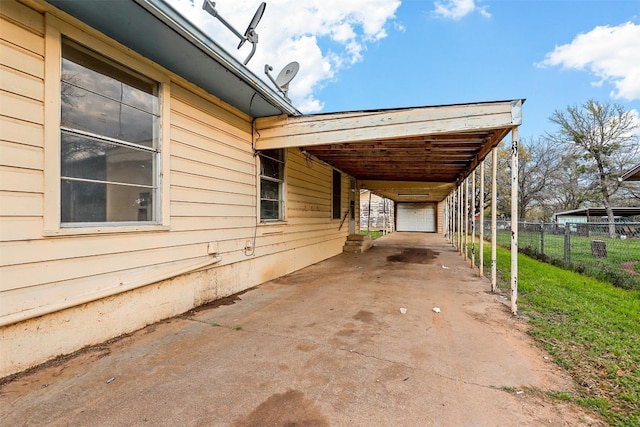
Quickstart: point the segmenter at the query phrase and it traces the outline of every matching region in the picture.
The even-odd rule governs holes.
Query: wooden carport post
[[[484,181],[485,159],[480,163],[480,180],[479,221],[479,228],[480,226],[479,235],[479,276],[483,278],[484,255],[483,251],[484,245]]]
[[[518,127],[513,127],[512,132],[511,175],[512,180],[511,185],[511,274],[511,311],[515,316],[517,313],[517,305],[518,287],[517,283],[518,269],[518,185]]]
[[[492,150],[492,196],[491,203],[491,291],[496,293],[497,287],[497,209],[497,149],[495,146]]]

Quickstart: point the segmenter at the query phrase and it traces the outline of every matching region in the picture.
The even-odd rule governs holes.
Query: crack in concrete
[[[445,379],[452,381],[460,382],[464,384],[468,385],[497,390],[502,388],[494,385],[489,385],[477,383],[471,381],[463,380],[428,370],[418,367],[413,366],[405,363],[391,360],[372,355],[367,354],[360,352],[356,350],[350,350],[343,348],[338,348],[339,350],[357,354],[363,357],[371,358],[377,360],[389,363],[406,367],[413,370],[419,371],[438,376]]]
[[[360,356],[395,365],[399,365],[412,370],[419,371],[434,375],[447,380],[456,382],[460,382],[466,385],[474,386],[494,390],[503,390],[504,386],[499,386],[483,384],[478,383],[446,375],[402,362],[389,359],[365,353],[357,350],[338,347],[324,343],[319,343],[315,340],[303,339],[296,337],[287,335],[277,334],[261,331],[250,330],[237,326],[227,326],[214,322],[210,322],[194,318],[188,318],[188,320],[205,324],[210,326],[223,328],[229,330],[240,331],[257,335],[262,336],[285,339],[301,343],[310,343],[323,348],[330,348],[345,352],[356,354]]]

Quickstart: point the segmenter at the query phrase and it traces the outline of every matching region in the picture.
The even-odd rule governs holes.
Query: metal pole
[[[511,311],[515,316],[517,313],[517,308],[518,286],[517,282],[518,274],[518,127],[512,128],[512,142],[511,165],[511,254]]]
[[[480,189],[479,212],[479,224],[480,228],[479,233],[479,276],[483,278],[484,258],[483,250],[484,246],[484,178],[485,160],[483,160],[480,165]]]
[[[371,232],[370,231],[371,215],[371,198],[372,194],[373,193],[369,192],[368,209],[367,228],[367,233]]]
[[[475,241],[476,228],[475,223],[475,205],[476,199],[475,195],[476,185],[476,170],[474,169],[471,176],[471,201],[470,205],[471,227],[471,269],[475,268],[475,256],[476,252]]]
[[[569,223],[565,223],[564,246],[564,261],[566,265],[570,265],[571,263],[571,248],[570,239],[571,241],[570,232],[571,224]]]
[[[462,185],[461,183],[458,189],[458,250],[459,254],[462,254],[462,197],[463,193],[462,189]]]
[[[492,183],[491,216],[491,291],[496,293],[497,287],[497,213],[497,149],[495,146],[492,150]]]
[[[443,214],[443,221],[442,227],[443,237],[449,239],[448,226],[449,221],[448,214],[449,216],[448,201],[448,195],[443,202],[442,204]]]
[[[452,217],[453,213],[451,206],[451,201],[453,193],[450,193],[447,198],[448,219],[447,227],[449,239],[450,243],[453,243],[453,238],[451,226],[452,226],[453,216]]]
[[[469,195],[468,180],[468,176],[464,181],[464,196],[463,217],[464,222],[463,227],[464,239],[463,246],[463,255],[465,260],[467,259],[468,237],[468,205]]]
[[[454,190],[453,194],[452,192],[451,205],[452,221],[451,226],[452,238],[452,242],[457,248],[455,241],[455,237],[456,239],[455,233],[457,229],[456,224],[456,205],[455,201],[457,196],[457,190]]]
[[[451,198],[453,193],[450,193],[447,198],[447,209],[448,215],[447,230],[449,238],[450,243],[454,242],[452,241],[453,237],[451,229],[452,219],[452,215],[453,213],[451,209]]]
[[[456,190],[456,196],[454,200],[455,210],[455,222],[454,226],[455,226],[456,248],[459,252],[460,245],[459,226],[459,218],[460,214],[459,207],[459,187],[457,187]]]

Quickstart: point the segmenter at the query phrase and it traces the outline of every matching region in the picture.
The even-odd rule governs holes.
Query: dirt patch
[[[271,396],[248,415],[236,421],[232,426],[237,427],[264,426],[301,427],[328,427],[329,423],[327,419],[321,412],[317,405],[312,401],[305,398],[304,394],[300,391],[294,390],[289,390],[284,393],[275,394]]]
[[[243,291],[227,297],[215,300],[197,307],[177,317],[187,318],[191,317],[196,314],[207,310],[216,308],[221,306],[225,306],[232,305],[241,300],[240,296],[245,293],[251,289],[248,289]]]
[[[440,253],[430,249],[420,248],[405,248],[401,254],[391,255],[387,257],[387,261],[392,262],[397,262],[419,264],[428,264],[432,262]]]
[[[624,272],[628,274],[636,276],[640,275],[639,273],[634,270],[635,265],[638,264],[638,261],[627,261],[629,262],[625,262],[621,263],[621,267]]]
[[[373,322],[374,318],[374,314],[371,312],[363,310],[360,310],[357,314],[352,317],[354,318],[352,319],[361,321],[365,323],[369,323]]]

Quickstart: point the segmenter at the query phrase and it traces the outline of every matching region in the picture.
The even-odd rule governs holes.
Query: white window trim
[[[260,214],[261,210],[261,167],[260,162],[262,161],[260,155],[256,152],[256,177],[257,181],[256,188],[257,188],[256,195],[256,219],[259,226],[279,225],[286,224],[287,220],[287,205],[286,201],[287,197],[287,166],[288,150],[284,148],[278,150],[281,150],[283,155],[283,161],[281,197],[281,218],[277,219],[262,219]]]
[[[170,187],[168,179],[170,174],[170,78],[141,57],[135,57],[126,53],[124,48],[114,41],[99,35],[96,31],[89,28],[80,29],[50,14],[46,14],[44,110],[44,209],[43,236],[58,236],[169,230],[170,222]],[[107,222],[96,225],[69,224],[61,225],[60,211],[61,207],[60,180],[60,99],[61,49],[63,35],[85,46],[154,80],[159,83],[160,121],[158,150],[160,158],[157,178],[159,201],[156,221],[152,224],[128,223],[113,223]]]
[[[330,196],[331,200],[331,221],[342,221],[342,210],[344,205],[343,201],[344,195],[344,187],[343,189],[344,181],[343,172],[339,170],[332,167],[331,180]],[[340,177],[340,203],[339,218],[334,218],[334,177],[334,173],[338,173]]]

